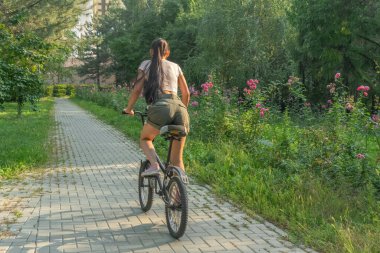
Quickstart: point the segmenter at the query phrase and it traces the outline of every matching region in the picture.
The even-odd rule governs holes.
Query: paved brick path
[[[48,173],[33,174],[20,181],[9,181],[2,185],[0,191],[0,252],[313,252],[307,249],[301,249],[282,239],[287,234],[267,222],[260,222],[250,218],[227,203],[218,202],[207,188],[197,185],[191,180],[189,187],[189,224],[185,235],[178,241],[169,236],[165,221],[164,204],[156,198],[152,209],[147,214],[141,211],[138,203],[137,182],[137,170],[140,160],[143,156],[137,145],[124,137],[116,130],[100,121],[67,100],[57,98],[56,109],[57,132],[54,138],[56,145],[56,160],[49,165]]]

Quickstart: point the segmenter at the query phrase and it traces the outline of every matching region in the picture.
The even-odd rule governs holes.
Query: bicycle
[[[149,168],[149,160],[141,161],[140,165],[138,181],[139,195],[139,200],[141,208],[145,213],[150,210],[152,206],[154,193],[161,197],[165,204],[165,213],[168,230],[171,236],[177,239],[183,236],[185,232],[188,220],[188,199],[186,187],[188,183],[188,178],[185,172],[180,168],[170,164],[170,156],[172,148],[172,144],[174,140],[178,140],[187,135],[185,127],[178,125],[168,125],[161,128],[160,135],[164,137],[165,140],[169,141],[169,148],[166,162],[164,164],[156,153],[156,158],[160,168],[163,173],[163,180],[160,175],[142,177],[140,174]],[[137,111],[134,113],[141,117],[142,124],[144,125],[147,114]]]

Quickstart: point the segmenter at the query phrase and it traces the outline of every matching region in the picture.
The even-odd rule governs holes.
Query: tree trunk
[[[23,98],[24,97],[20,96],[17,98],[17,114],[19,118],[21,117],[22,113],[23,101],[24,103]]]
[[[102,15],[105,15],[106,9],[106,0],[101,0]]]
[[[343,56],[343,74],[342,72],[344,79],[344,85],[347,90],[349,87],[349,80],[350,66],[350,62],[347,56],[346,55],[345,53]]]
[[[99,47],[97,44],[96,49],[96,82],[98,89],[99,91],[100,89],[100,62],[99,57],[100,59],[99,54]]]

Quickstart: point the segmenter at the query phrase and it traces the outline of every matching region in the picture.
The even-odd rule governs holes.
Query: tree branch
[[[374,44],[379,47],[380,47],[380,43],[377,42],[373,40],[362,35],[358,35],[359,37],[365,40]]]
[[[31,4],[22,7],[13,11],[6,13],[5,13],[7,17],[9,17],[17,14],[26,9],[28,9],[32,8],[42,2],[44,0],[37,0],[33,3],[29,3]]]

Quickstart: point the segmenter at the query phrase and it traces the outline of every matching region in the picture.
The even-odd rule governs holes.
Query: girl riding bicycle
[[[150,163],[150,167],[142,173],[142,176],[151,176],[158,175],[160,170],[156,158],[156,154],[153,143],[154,138],[160,133],[161,126],[170,125],[183,125],[189,132],[189,116],[187,111],[187,107],[190,99],[190,94],[186,80],[179,65],[167,60],[170,54],[169,44],[166,40],[159,38],[152,42],[150,51],[151,59],[143,61],[139,66],[137,80],[129,99],[128,105],[123,111],[130,115],[134,115],[133,108],[142,91],[146,101],[149,105],[147,121],[142,130],[140,137],[140,145],[143,151]],[[174,140],[170,160],[171,164],[179,167],[184,170],[184,166],[182,158],[186,137],[182,137],[181,140]],[[181,100],[177,95],[178,87],[182,93]]]

